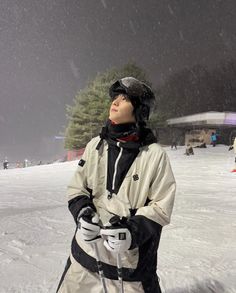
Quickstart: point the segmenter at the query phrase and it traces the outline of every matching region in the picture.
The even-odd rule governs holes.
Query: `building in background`
[[[176,118],[168,119],[167,122],[168,127],[171,131],[170,132],[174,135],[179,137],[179,144],[183,144],[187,145],[189,143],[193,146],[198,146],[203,143],[210,144],[211,142],[211,135],[213,132],[217,134],[218,143],[224,144],[228,145],[232,143],[232,139],[236,136],[236,112],[213,112],[207,112],[190,115]]]

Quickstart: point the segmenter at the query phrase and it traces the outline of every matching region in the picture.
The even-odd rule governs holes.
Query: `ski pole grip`
[[[109,222],[112,226],[116,226],[120,224],[121,220],[119,216],[117,215],[113,216],[109,221]]]
[[[120,227],[126,227],[127,219],[126,217],[121,217],[117,215],[113,216],[109,221],[109,222],[111,225],[111,226],[115,227],[119,226]]]

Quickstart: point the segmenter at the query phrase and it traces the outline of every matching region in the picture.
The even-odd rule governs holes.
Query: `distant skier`
[[[174,202],[175,190],[175,181],[168,158],[165,152],[157,142],[156,138],[150,129],[146,127],[146,121],[149,117],[149,113],[155,97],[152,91],[147,85],[132,77],[126,77],[115,82],[110,88],[109,93],[111,98],[110,115],[105,127],[103,127],[100,136],[94,138],[87,144],[84,154],[79,162],[77,171],[68,187],[69,208],[73,216],[77,226],[76,232],[72,241],[71,253],[57,290],[60,293],[118,292],[122,277],[124,281],[124,292],[134,293],[138,292],[153,293],[161,293],[157,273],[157,254],[162,228],[169,223]],[[98,273],[102,269],[105,276],[105,285],[101,284]],[[121,255],[122,269],[117,272],[118,262],[117,254]],[[99,271],[96,260],[96,251],[100,253]],[[118,273],[120,278],[118,282]]]
[[[235,157],[235,164],[234,169],[230,172],[236,172],[236,136],[233,141],[232,145],[230,145],[229,150],[229,151],[233,149],[234,149]]]
[[[211,137],[211,143],[213,147],[215,147],[217,143],[217,136],[215,132],[212,132]]]
[[[175,148],[176,150],[177,148],[177,144],[176,139],[174,136],[172,139],[171,145],[171,149]]]
[[[7,159],[5,159],[3,163],[3,169],[8,169],[9,165],[9,163]]]

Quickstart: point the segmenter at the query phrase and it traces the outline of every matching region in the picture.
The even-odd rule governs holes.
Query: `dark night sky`
[[[221,60],[236,57],[236,0],[230,0],[94,0],[0,0],[0,161],[7,156],[9,161],[26,158],[31,159],[46,159],[53,158],[59,151],[60,141],[55,140],[54,136],[59,134],[66,124],[65,111],[65,104],[71,104],[76,92],[85,86],[88,81],[94,78],[97,73],[116,66],[120,67],[130,61],[134,62],[145,69],[155,88],[170,74],[183,68],[198,63],[209,66],[214,66]]]

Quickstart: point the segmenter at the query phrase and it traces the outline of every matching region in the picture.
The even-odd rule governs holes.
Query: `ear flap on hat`
[[[146,120],[150,119],[149,118],[150,109],[149,109],[148,105],[140,104],[139,107],[135,108],[134,111],[136,121],[138,122]]]

